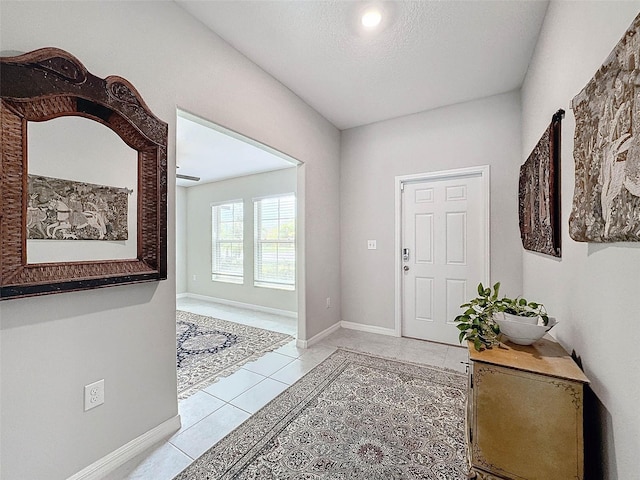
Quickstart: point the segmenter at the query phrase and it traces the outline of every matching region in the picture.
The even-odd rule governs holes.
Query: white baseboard
[[[391,336],[399,336],[395,329],[368,325],[352,322],[345,321],[341,321],[339,325],[343,328],[362,331],[377,334]]]
[[[185,298],[190,294],[187,293],[178,293],[180,294],[176,294],[176,299]]]
[[[297,312],[272,308],[225,299],[197,294],[191,293],[180,294],[177,298],[192,298],[226,305],[249,309],[283,316],[293,318],[297,318]]]
[[[340,328],[340,322],[339,322],[317,334],[308,340],[304,340],[298,339],[296,342],[296,346],[300,348],[307,348],[318,342]]]
[[[363,331],[376,334],[391,336],[399,336],[395,329],[373,326],[351,322],[342,321],[335,324],[314,336],[308,340],[304,340],[298,339],[295,345],[299,348],[307,348],[320,341],[340,328],[342,328]]]
[[[180,429],[181,425],[180,415],[176,415],[151,430],[136,438],[68,478],[67,480],[98,480],[103,478],[109,473],[152,446]]]

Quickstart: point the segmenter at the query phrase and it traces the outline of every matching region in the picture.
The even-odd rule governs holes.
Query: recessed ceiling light
[[[365,28],[374,28],[380,24],[381,20],[381,14],[379,10],[375,9],[371,9],[366,11],[362,16],[361,20],[362,24]]]

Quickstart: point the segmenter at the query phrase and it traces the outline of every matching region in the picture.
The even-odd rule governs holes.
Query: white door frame
[[[417,174],[399,176],[395,176],[395,262],[395,336],[402,337],[402,277],[401,272],[402,264],[401,260],[402,238],[402,199],[401,194],[404,183],[408,183],[442,179],[453,179],[463,177],[480,175],[482,182],[482,191],[485,217],[486,221],[485,230],[485,277],[482,282],[486,285],[490,284],[490,169],[489,165],[480,166]]]

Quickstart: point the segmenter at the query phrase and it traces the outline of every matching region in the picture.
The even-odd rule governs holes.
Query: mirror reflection
[[[115,132],[96,121],[81,117],[64,116],[43,122],[28,122],[28,164],[27,263],[72,262],[91,260],[136,259],[137,253],[137,151],[125,144]],[[107,165],[110,167],[97,169],[96,165]]]

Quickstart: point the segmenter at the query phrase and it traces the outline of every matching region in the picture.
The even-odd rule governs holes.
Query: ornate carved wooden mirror
[[[4,299],[167,279],[166,213],[167,203],[167,124],[155,117],[132,85],[123,78],[112,76],[102,79],[93,75],[71,54],[57,48],[44,48],[20,56],[0,58],[0,124],[1,128],[0,185],[0,230],[2,250],[0,254],[0,299]],[[45,122],[64,117],[78,117],[91,120],[109,128],[132,149],[137,162],[127,172],[129,188],[93,184],[82,178],[71,178],[63,172],[56,178],[49,178],[29,170],[29,124],[37,130],[32,122]],[[28,242],[36,242],[41,238],[40,250],[78,250],[96,240],[110,241],[116,247],[128,241],[134,254],[127,258],[97,256],[70,261],[33,259],[27,254]],[[109,161],[81,158],[78,162],[90,162],[95,177],[117,165]],[[72,144],[79,131],[72,126],[65,127]],[[132,209],[124,208],[132,191],[137,199]],[[49,164],[57,161],[52,153]]]

